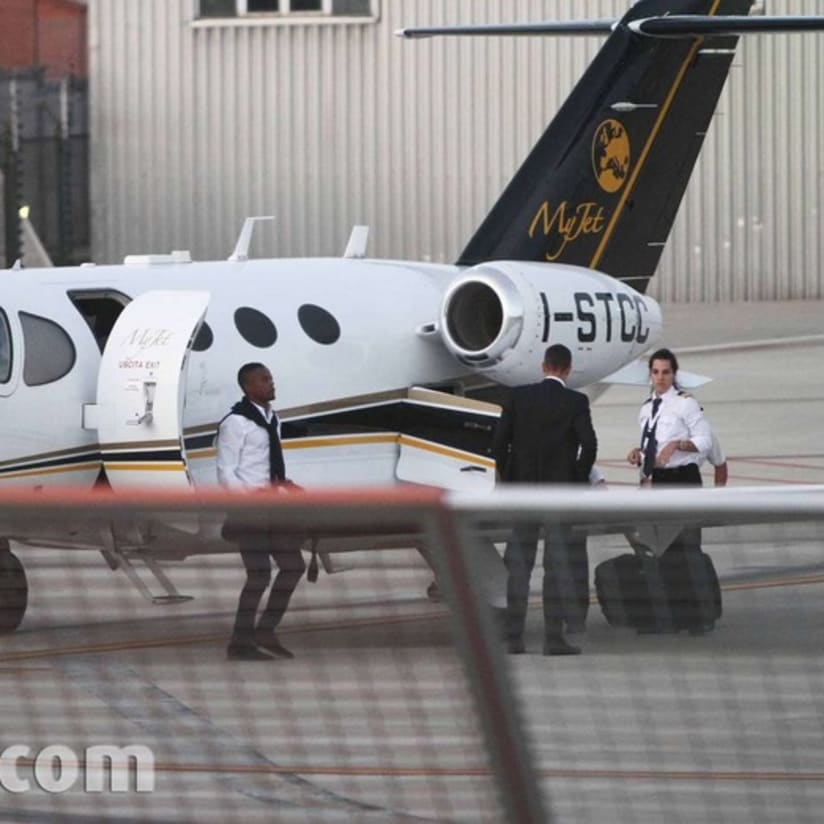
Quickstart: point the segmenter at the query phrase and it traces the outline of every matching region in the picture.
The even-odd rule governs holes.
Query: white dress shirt
[[[588,476],[588,481],[591,486],[597,486],[601,484],[606,483],[606,479],[603,473],[596,465],[593,465]]]
[[[673,468],[687,465],[691,463],[700,464],[710,451],[712,444],[712,433],[699,404],[693,397],[681,393],[675,387],[671,388],[661,396],[661,402],[655,418],[651,420],[653,400],[657,397],[654,393],[642,406],[638,418],[642,436],[648,423],[650,427],[656,426],[655,435],[659,452],[670,441],[691,440],[698,451],[694,452],[675,451],[664,468]],[[641,448],[642,454],[646,444],[642,442]]]
[[[726,458],[716,434],[713,429],[711,432],[711,437],[712,443],[711,448],[705,457],[708,462],[714,467],[720,466],[726,462]]]
[[[219,483],[223,486],[232,489],[257,489],[271,486],[269,433],[256,423],[239,414],[229,414],[220,425],[216,444],[217,452],[217,474]],[[254,404],[269,424],[274,414],[273,410]]]

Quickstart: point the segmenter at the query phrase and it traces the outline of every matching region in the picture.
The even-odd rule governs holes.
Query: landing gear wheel
[[[0,632],[10,632],[16,630],[22,621],[26,610],[28,598],[28,584],[24,569],[18,558],[9,550],[0,548]]]

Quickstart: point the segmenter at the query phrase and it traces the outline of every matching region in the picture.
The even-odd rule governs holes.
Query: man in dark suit
[[[494,454],[501,479],[508,483],[555,484],[587,483],[597,450],[597,439],[592,425],[588,399],[584,394],[567,388],[565,382],[572,370],[571,351],[557,343],[546,350],[543,364],[544,380],[539,383],[516,387],[503,411],[495,433]],[[546,655],[579,654],[581,649],[567,643],[563,636],[563,622],[575,620],[582,585],[589,589],[585,544],[571,542],[568,527],[547,522],[544,526],[544,560],[543,601],[545,628],[543,651]],[[527,524],[516,526],[503,557],[508,571],[507,602],[507,637],[509,652],[518,654],[525,651],[523,638],[531,574],[535,561],[540,525]],[[583,550],[584,558],[576,558]]]

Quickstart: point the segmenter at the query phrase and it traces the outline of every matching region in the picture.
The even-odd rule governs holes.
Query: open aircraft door
[[[127,305],[117,319],[103,351],[98,378],[96,416],[103,463],[110,485],[116,490],[134,487],[158,487],[179,490],[192,488],[192,482],[183,439],[183,419],[187,365],[191,346],[204,318],[209,300],[209,292],[153,290],[141,295]]]

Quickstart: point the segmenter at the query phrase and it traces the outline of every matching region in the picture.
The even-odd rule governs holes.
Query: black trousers
[[[511,639],[521,638],[525,625],[529,592],[529,583],[536,559],[538,539],[542,528],[544,532],[544,568],[542,592],[545,632],[547,636],[561,634],[564,620],[582,624],[589,601],[589,580],[586,541],[572,538],[571,530],[563,525],[547,524],[542,527],[538,525],[523,525],[515,528],[504,553],[504,561],[508,572],[507,595],[507,636]]]
[[[691,486],[703,486],[699,467],[692,463],[684,466],[668,469],[654,469],[652,477],[652,486],[668,485]],[[701,551],[701,528],[689,528],[683,530],[668,548],[667,552],[690,552],[695,553]]]
[[[575,535],[570,538],[569,560],[572,583],[572,589],[573,597],[565,618],[568,623],[577,625],[581,627],[585,624],[590,604],[590,578],[586,535],[581,536]]]
[[[715,620],[705,615],[713,603],[712,589],[701,547],[702,537],[700,528],[687,528],[680,533],[659,559],[659,565],[666,573],[668,601],[673,612],[671,616],[675,629],[711,627]],[[670,469],[655,469],[652,478],[653,486],[667,485],[702,486],[700,471],[696,463]]]
[[[269,635],[278,624],[285,613],[292,595],[307,567],[300,550],[303,541],[302,537],[273,535],[266,529],[255,530],[247,527],[242,534],[233,538],[238,545],[246,573],[246,580],[240,594],[232,637],[232,643],[249,645],[254,643],[256,632]],[[278,570],[265,607],[256,623],[257,611],[263,595],[271,580],[273,560]]]

